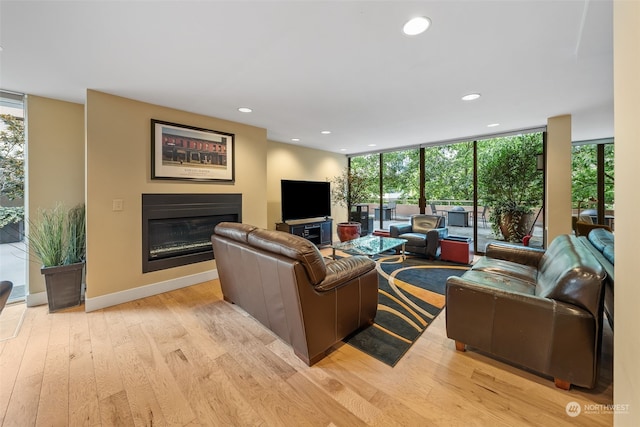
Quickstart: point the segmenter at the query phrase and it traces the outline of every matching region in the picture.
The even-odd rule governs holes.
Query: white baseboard
[[[213,280],[218,278],[218,273],[216,268],[214,270],[152,284],[114,293],[92,298],[85,298],[85,311],[89,312],[116,305],[182,288],[208,281]]]
[[[48,303],[46,291],[43,292],[41,292],[33,294],[28,294],[26,297],[26,303],[27,307],[31,307],[36,306],[49,304]]]

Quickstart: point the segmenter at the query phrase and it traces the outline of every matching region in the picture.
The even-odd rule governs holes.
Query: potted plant
[[[29,223],[29,230],[28,239],[30,248],[42,263],[41,273],[44,275],[50,312],[80,304],[82,300],[82,280],[86,249],[86,228],[85,207],[83,203],[70,209],[65,208],[62,204],[52,209],[40,209],[37,218]]]
[[[520,242],[529,231],[533,220],[533,207],[541,204],[543,190],[542,173],[536,169],[536,157],[541,149],[541,141],[533,134],[528,134],[498,139],[494,144],[488,144],[478,169],[478,180],[484,202],[491,210],[490,220],[494,234],[503,236],[504,240],[512,242]]]
[[[341,242],[354,239],[361,236],[361,224],[357,215],[352,217],[352,207],[367,201],[368,193],[367,186],[368,182],[367,177],[363,174],[358,173],[349,168],[345,168],[342,173],[331,180],[332,185],[331,194],[333,202],[347,208],[349,216],[349,221],[343,222],[337,224],[337,232]]]
[[[22,241],[24,236],[24,210],[23,206],[24,188],[24,121],[20,118],[5,114],[0,114],[0,120],[2,127],[0,135],[0,243],[10,243]]]
[[[0,243],[12,243],[22,241],[24,234],[24,207],[21,206],[9,207],[0,206]]]

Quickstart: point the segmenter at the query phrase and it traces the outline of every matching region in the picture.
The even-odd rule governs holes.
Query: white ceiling
[[[88,88],[151,103],[267,128],[269,140],[291,143],[291,138],[301,138],[297,144],[348,154],[544,126],[549,116],[572,114],[573,140],[613,137],[612,0],[394,1],[95,1],[0,1],[0,89],[83,103]],[[407,37],[400,30],[407,19],[421,15],[431,17],[432,27],[423,35]],[[479,100],[464,103],[460,98],[471,91],[483,94]],[[254,109],[248,114],[236,111],[241,105]],[[331,135],[320,135],[321,130],[331,130]],[[490,123],[500,123],[499,127],[487,128]]]

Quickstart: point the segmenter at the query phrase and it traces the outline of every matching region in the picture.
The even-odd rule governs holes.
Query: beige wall
[[[30,217],[36,216],[39,208],[51,208],[60,203],[70,207],[83,202],[85,189],[84,174],[85,151],[84,146],[84,105],[29,95],[26,102],[27,120],[26,137],[27,141],[26,206]],[[31,255],[28,263],[27,280],[30,295],[45,292],[44,279],[40,272],[41,262]],[[29,305],[46,302],[46,298],[37,302],[28,301]]]
[[[615,174],[616,178],[615,193],[616,232],[615,249],[616,257],[614,359],[614,403],[621,405],[630,405],[627,412],[620,411],[614,415],[614,425],[619,426],[640,426],[640,332],[638,332],[638,311],[640,307],[640,289],[637,269],[639,225],[640,200],[637,183],[638,160],[640,156],[640,108],[638,102],[640,95],[640,28],[640,1],[614,1],[614,100],[615,122]]]
[[[211,261],[143,274],[141,248],[141,194],[146,193],[243,193],[243,221],[265,228],[267,215],[266,177],[266,130],[255,127],[149,104],[90,90],[87,92],[86,115],[87,139],[87,294],[88,299],[193,275],[214,269],[215,263]],[[151,143],[150,122],[152,118],[160,120],[235,134],[235,183],[210,183],[158,180],[150,180]],[[124,211],[112,211],[113,199],[123,199]]]
[[[339,175],[347,165],[347,156],[340,154],[330,153],[325,151],[310,149],[288,144],[268,141],[267,170],[267,192],[268,202],[267,227],[275,230],[275,224],[281,221],[281,206],[280,179],[325,181]],[[337,222],[345,221],[347,217],[346,208],[334,205],[332,209],[332,217],[334,221],[333,231],[335,237]]]
[[[572,150],[571,145],[571,115],[566,115],[548,118],[547,125],[546,167],[545,216],[545,238],[548,245],[558,235],[571,233],[571,213],[572,187],[571,170],[572,166],[571,159]]]

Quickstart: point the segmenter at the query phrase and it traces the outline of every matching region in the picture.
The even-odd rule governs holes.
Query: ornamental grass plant
[[[39,209],[37,218],[29,222],[29,235],[28,239],[31,250],[40,260],[44,267],[51,267],[72,264],[84,261],[86,246],[86,228],[85,205],[81,204],[69,209],[59,203],[53,209]]]

